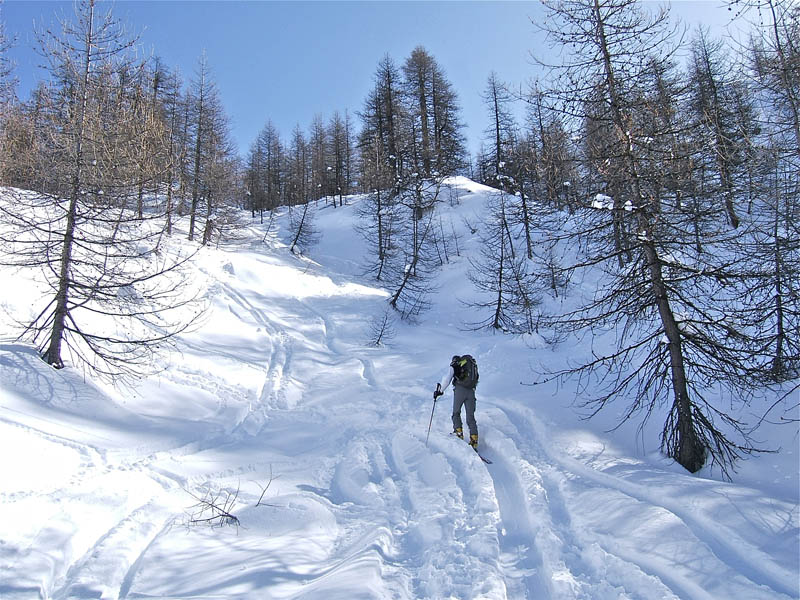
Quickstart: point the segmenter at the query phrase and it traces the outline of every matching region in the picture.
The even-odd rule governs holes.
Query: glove
[[[434,402],[436,401],[438,397],[443,395],[443,393],[441,389],[441,384],[437,382],[437,387],[435,391],[433,392],[433,396]]]

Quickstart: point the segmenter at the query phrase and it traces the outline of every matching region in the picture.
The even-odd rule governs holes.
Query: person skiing
[[[452,418],[454,433],[463,440],[463,427],[461,415],[462,405],[466,410],[466,419],[470,434],[469,443],[477,453],[478,447],[478,430],[475,418],[476,401],[475,390],[479,379],[477,365],[473,357],[469,355],[460,356],[454,355],[451,361],[449,371],[433,393],[434,401],[445,392],[449,385],[453,382],[454,396]]]

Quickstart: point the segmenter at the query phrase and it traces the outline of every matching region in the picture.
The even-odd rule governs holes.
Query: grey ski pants
[[[454,385],[454,397],[452,419],[454,430],[463,428],[461,413],[462,405],[466,410],[466,420],[471,435],[477,435],[478,431],[475,417],[476,401],[475,390],[470,388]]]

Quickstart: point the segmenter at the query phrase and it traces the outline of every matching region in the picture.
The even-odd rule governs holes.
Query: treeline
[[[4,151],[0,166],[0,182],[5,185],[56,194],[66,185],[57,165],[74,161],[53,139],[76,114],[76,108],[84,103],[74,70],[88,58],[92,66],[85,93],[85,133],[95,143],[92,154],[110,153],[98,162],[82,166],[84,173],[100,164],[107,193],[115,177],[123,183],[125,203],[132,203],[141,214],[146,199],[163,198],[170,221],[177,215],[191,215],[190,240],[200,233],[206,241],[223,222],[214,218],[228,206],[247,208],[255,214],[280,206],[295,206],[323,198],[342,203],[345,195],[392,185],[413,173],[426,177],[455,173],[469,165],[457,96],[439,63],[422,47],[415,49],[399,68],[388,55],[381,60],[374,76],[375,86],[355,118],[347,111],[335,111],[328,119],[316,114],[306,131],[298,123],[287,141],[269,118],[245,157],[239,157],[232,145],[229,124],[207,57],[203,55],[188,80],[157,57],[138,62],[126,53],[136,44],[118,31],[114,50],[90,50],[87,56],[57,48],[79,28],[84,28],[89,4],[97,15],[94,1],[79,6],[76,23],[61,22],[62,32],[37,32],[38,50],[49,62],[50,79],[39,82],[28,100],[18,101],[14,94],[13,70],[3,51],[2,89],[2,142]],[[136,136],[136,146],[127,145],[125,158],[109,147],[109,138],[126,139],[122,131]],[[13,42],[4,36],[2,50]],[[102,17],[113,21],[110,10]],[[127,182],[137,180],[132,190]]]
[[[423,47],[417,47],[399,68],[388,55],[381,60],[374,75],[374,86],[358,115],[360,123],[356,126],[349,112],[334,112],[327,123],[319,116],[314,117],[307,133],[297,124],[287,145],[271,121],[267,122],[249,151],[245,169],[250,208],[255,212],[283,205],[294,206],[325,197],[334,204],[350,193],[390,188],[413,173],[425,178],[454,173],[468,164],[457,96],[440,65]]]
[[[2,127],[3,158],[0,164],[0,182],[6,185],[68,198],[73,181],[69,174],[77,160],[74,135],[81,137],[81,177],[90,187],[143,216],[146,202],[162,202],[168,232],[177,215],[190,215],[189,239],[211,240],[214,226],[223,226],[214,216],[225,207],[238,205],[243,194],[240,162],[230,136],[228,121],[205,54],[200,57],[195,73],[187,81],[157,58],[138,62],[129,51],[135,46],[119,29],[105,31],[94,29],[94,35],[108,35],[109,49],[75,49],[75,28],[87,29],[86,14],[97,11],[91,2],[80,8],[77,25],[65,22],[60,33],[38,32],[39,51],[47,58],[50,79],[38,83],[27,102],[8,101],[4,107]],[[103,18],[113,22],[109,12]]]

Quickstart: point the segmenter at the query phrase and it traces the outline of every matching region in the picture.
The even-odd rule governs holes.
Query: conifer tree
[[[404,175],[404,165],[406,161],[405,144],[402,140],[402,120],[403,108],[401,104],[401,74],[392,60],[387,54],[380,62],[374,76],[374,85],[367,98],[360,114],[363,124],[360,136],[359,146],[364,149],[377,139],[381,146],[380,154],[390,170],[392,180],[395,181]]]
[[[514,247],[519,243],[512,231],[513,226],[509,217],[510,201],[513,197],[499,191],[490,198],[489,217],[482,225],[480,236],[481,244],[481,257],[470,262],[469,278],[478,290],[484,293],[486,300],[467,304],[472,308],[482,311],[486,309],[487,316],[481,321],[468,324],[476,328],[487,328],[513,334],[530,334],[536,330],[538,322],[537,307],[542,303],[538,291],[539,284],[532,271],[532,263]]]
[[[312,121],[309,132],[308,143],[310,152],[311,188],[312,198],[316,200],[324,197],[327,199],[331,194],[332,187],[331,183],[330,152],[328,133],[321,115],[316,115]]]
[[[5,109],[10,106],[15,98],[15,93],[16,81],[13,75],[14,66],[12,62],[8,57],[8,52],[13,46],[15,40],[7,36],[5,30],[5,24],[3,18],[3,6],[0,4],[0,124],[5,120]]]
[[[133,63],[129,51],[135,42],[125,37],[119,24],[109,12],[99,13],[93,0],[76,5],[75,21],[63,20],[61,33],[40,32],[40,50],[48,60],[52,83],[37,93],[37,135],[43,139],[37,159],[41,172],[36,191],[21,194],[1,207],[8,234],[1,240],[8,263],[39,268],[51,289],[24,334],[39,347],[43,360],[57,368],[65,367],[67,357],[108,378],[131,376],[154,368],[153,356],[161,347],[170,345],[173,336],[189,324],[178,319],[174,310],[192,301],[184,293],[180,268],[187,258],[168,254],[156,259],[163,215],[155,212],[140,220],[134,205],[142,182],[162,181],[165,173],[141,154],[166,147],[164,132],[149,103],[137,103],[139,84],[135,76],[145,71]]]
[[[343,196],[349,193],[348,164],[351,154],[347,123],[337,110],[331,118],[327,134],[328,143],[330,150],[330,165],[331,169],[329,173],[331,195],[338,196],[340,207],[343,203]],[[334,206],[337,204],[334,197]]]
[[[302,130],[298,124],[293,131],[287,154],[286,177],[286,201],[291,206],[306,204],[310,199],[309,192],[310,182],[309,173],[310,169],[308,156],[309,148]]]
[[[517,135],[517,127],[511,112],[511,106],[512,98],[498,78],[496,73],[492,72],[489,77],[483,96],[490,118],[490,124],[486,130],[486,137],[488,142],[486,158],[489,164],[490,172],[486,183],[496,186],[500,189],[509,190],[513,187],[507,173],[507,166],[510,162]]]
[[[705,185],[707,193],[722,197],[730,226],[736,229],[741,221],[736,209],[738,181],[746,181],[739,169],[748,157],[746,147],[754,132],[754,125],[751,108],[747,106],[747,92],[734,78],[737,72],[729,58],[722,52],[722,42],[711,42],[706,32],[700,30],[692,46],[691,76],[689,80],[691,95],[690,105],[696,118],[698,141],[698,147],[708,158],[707,171],[717,173],[717,185]],[[710,177],[705,176],[705,183],[710,184]]]
[[[191,174],[189,178],[191,193],[189,240],[193,240],[198,220],[203,216],[200,212],[201,203],[205,205],[204,241],[209,238],[210,217],[214,210],[214,204],[223,205],[226,201],[214,187],[214,176],[227,176],[231,174],[233,149],[230,140],[229,127],[216,84],[213,78],[207,57],[204,52],[200,57],[195,77],[191,83],[187,105],[187,121],[190,137]]]
[[[404,114],[411,122],[406,131],[414,130],[416,139],[410,140],[412,147],[417,149],[416,171],[429,178],[437,174],[454,174],[463,163],[464,148],[459,115],[460,110],[457,97],[439,64],[423,47],[416,47],[403,65]]]
[[[739,325],[743,331],[752,332],[760,368],[751,375],[755,381],[785,382],[796,378],[800,370],[800,346],[794,333],[800,329],[800,289],[797,284],[800,277],[800,230],[798,226],[800,210],[800,68],[800,6],[784,0],[764,0],[764,2],[747,1],[734,4],[742,19],[750,19],[754,27],[747,54],[752,89],[758,91],[749,95],[758,99],[759,135],[754,136],[758,151],[748,159],[748,166],[758,165],[756,173],[748,172],[755,191],[749,201],[750,227],[740,238],[743,243],[740,253],[746,276],[740,299],[742,321]]]
[[[746,346],[731,338],[726,315],[732,309],[724,291],[730,255],[723,247],[729,239],[719,205],[703,208],[715,217],[705,222],[702,233],[711,252],[693,253],[690,216],[684,212],[683,190],[669,183],[664,174],[675,171],[665,166],[669,160],[685,161],[685,153],[670,154],[682,125],[658,99],[665,97],[658,83],[666,81],[653,66],[668,64],[671,34],[665,12],[650,13],[632,0],[593,0],[589,3],[566,1],[547,3],[552,19],[547,20],[548,34],[571,54],[562,66],[552,70],[555,84],[549,95],[564,109],[567,120],[584,124],[586,174],[602,194],[593,209],[583,209],[575,221],[588,250],[571,268],[601,267],[603,277],[596,292],[580,309],[556,319],[557,329],[581,331],[613,324],[622,332],[613,351],[560,374],[565,375],[592,373],[601,377],[608,387],[584,404],[593,414],[621,397],[629,402],[623,421],[641,413],[647,418],[661,405],[668,406],[661,436],[663,452],[694,473],[710,460],[726,472],[737,458],[755,449],[745,427],[724,407],[708,396],[709,386],[723,384],[746,403],[754,391],[746,382],[747,362]]]
[[[393,236],[398,220],[396,194],[392,188],[391,167],[383,155],[384,146],[377,134],[370,144],[361,148],[361,164],[362,182],[367,192],[367,196],[359,206],[359,221],[357,229],[369,246],[366,268],[367,272],[373,274],[378,281],[383,280],[385,267],[393,248]]]

